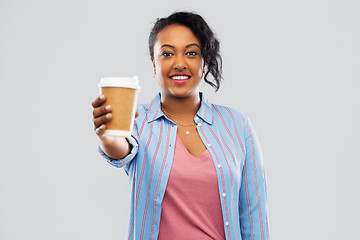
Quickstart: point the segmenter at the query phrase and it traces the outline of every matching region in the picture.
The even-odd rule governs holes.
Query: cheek
[[[161,75],[163,74],[163,67],[161,62],[159,61],[155,61],[155,68],[156,74],[158,78],[162,76]]]
[[[203,61],[199,62],[198,61],[196,68],[197,69],[198,69],[197,73],[200,77],[201,76],[203,75],[204,67]]]
[[[159,60],[157,67],[157,68],[160,74],[161,73],[163,75],[168,75],[171,70],[171,64],[168,62],[164,61],[160,62]]]

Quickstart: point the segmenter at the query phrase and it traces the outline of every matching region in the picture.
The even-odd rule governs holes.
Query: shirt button
[[[222,194],[223,197],[226,197],[226,193],[224,191]]]
[[[196,124],[200,127],[201,125],[201,123]]]
[[[217,167],[220,168],[221,168],[221,164],[217,164]]]
[[[211,147],[211,144],[209,143],[206,144],[208,145],[206,146]]]
[[[229,224],[228,220],[227,222],[226,220],[225,225],[228,226]]]
[[[194,119],[197,121],[200,119],[197,117]]]

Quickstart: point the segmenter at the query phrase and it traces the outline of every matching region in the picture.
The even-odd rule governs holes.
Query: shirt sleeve
[[[267,208],[267,193],[265,173],[263,163],[261,148],[253,127],[249,119],[245,116],[244,132],[245,138],[245,160],[242,172],[242,180],[240,190],[240,216],[241,232],[243,239],[264,240],[269,240],[269,232]]]
[[[127,137],[126,140],[129,142],[131,149],[130,153],[128,155],[121,159],[115,159],[110,157],[102,150],[100,146],[99,145],[98,149],[102,157],[103,156],[107,161],[107,162],[114,166],[118,168],[120,168],[124,167],[127,174],[128,174],[129,169],[131,161],[133,160],[136,155],[137,154],[139,145],[138,142],[137,138],[133,135],[131,137]]]

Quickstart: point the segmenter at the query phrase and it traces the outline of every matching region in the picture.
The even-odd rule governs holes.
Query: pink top
[[[160,240],[195,239],[199,240],[212,239],[225,239],[222,213],[216,172],[212,158],[207,149],[198,159],[188,152],[178,136],[176,140],[174,157],[164,197],[162,203],[160,226],[158,238]]]

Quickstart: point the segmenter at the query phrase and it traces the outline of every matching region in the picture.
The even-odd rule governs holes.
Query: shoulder
[[[142,128],[145,124],[147,122],[149,115],[151,120],[157,113],[160,106],[159,101],[160,103],[160,99],[159,96],[156,96],[151,102],[144,104],[138,104],[137,106],[137,110],[139,114],[139,115],[135,120],[135,125]]]
[[[143,117],[147,117],[145,116],[150,113],[150,115],[155,115],[155,114],[160,106],[161,102],[160,93],[158,93],[151,101],[145,104],[138,104],[137,109],[140,115],[142,115]]]
[[[137,105],[137,110],[139,114],[139,115],[135,120],[135,122],[141,122],[141,123],[147,118],[147,114],[149,110],[150,106],[150,103],[146,103],[148,104],[141,104]]]
[[[237,110],[237,109],[230,107],[217,104],[212,104],[211,103],[213,116],[215,120],[219,119],[227,124],[231,122],[232,123],[238,127],[244,128],[247,123],[248,119],[247,115],[243,112]]]
[[[140,104],[137,106],[137,110],[141,116],[142,115],[143,115],[147,113],[149,109],[150,103],[146,103],[148,104]]]

